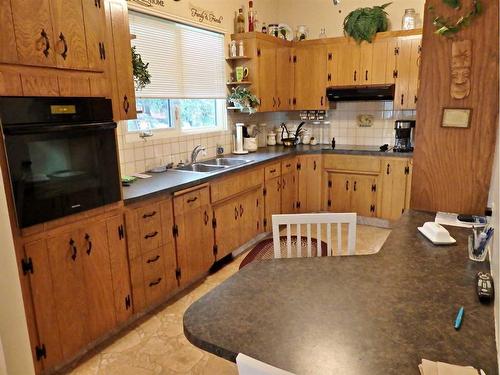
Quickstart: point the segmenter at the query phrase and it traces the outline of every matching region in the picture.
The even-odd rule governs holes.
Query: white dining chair
[[[347,255],[354,255],[356,243],[356,231],[357,213],[317,213],[313,214],[298,214],[276,215],[272,215],[274,258],[280,258],[284,255],[281,248],[281,243],[280,226],[286,226],[286,258],[292,258],[292,237],[296,237],[296,257],[301,257],[322,256],[322,228],[326,227],[326,234],[327,256],[338,255],[344,253],[342,237],[342,226],[347,224]],[[332,225],[336,225],[337,248],[335,254],[332,247]],[[305,225],[307,240],[307,252],[303,251],[302,246],[302,234],[301,230]],[[315,228],[315,232],[317,254],[313,255],[312,232]],[[293,228],[295,231],[292,236]]]
[[[240,352],[237,356],[236,360],[238,372],[239,375],[294,375],[293,373],[277,368],[263,362],[257,360],[241,353]]]

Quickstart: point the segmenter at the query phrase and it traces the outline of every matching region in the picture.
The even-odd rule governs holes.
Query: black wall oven
[[[15,204],[18,225],[23,228],[115,202],[121,199],[120,181],[115,130],[116,126],[112,119],[111,100],[99,98],[67,98],[1,97],[0,102],[0,117],[10,178]]]

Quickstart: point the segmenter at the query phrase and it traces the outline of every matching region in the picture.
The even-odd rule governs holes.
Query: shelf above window
[[[242,81],[240,82],[229,82],[225,83],[229,86],[233,86],[246,85],[250,85],[253,83],[250,81]]]
[[[226,59],[227,61],[242,60],[246,60],[251,59],[251,57],[245,56],[236,56],[234,57],[227,57]]]

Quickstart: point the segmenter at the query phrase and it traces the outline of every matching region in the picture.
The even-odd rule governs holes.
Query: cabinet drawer
[[[264,180],[263,168],[257,168],[249,171],[240,172],[235,175],[218,180],[211,184],[211,198],[212,202],[217,202],[232,196],[237,195],[256,186],[263,184]]]
[[[159,300],[163,297],[166,283],[165,277],[164,258],[164,248],[160,248],[146,253],[142,258],[142,264],[144,279],[144,286],[146,301],[149,304],[153,303]]]
[[[281,165],[280,163],[276,163],[265,167],[264,172],[265,178],[265,182],[281,175]]]
[[[365,172],[376,173],[378,174],[380,171],[380,159],[375,157],[360,156],[344,155],[325,155],[324,158],[324,168],[329,169],[343,171]]]
[[[141,249],[143,253],[146,251],[160,247],[162,238],[161,227],[160,205],[156,203],[143,207],[137,209],[137,216],[138,220]]]
[[[296,164],[295,159],[288,159],[281,162],[282,175],[293,172],[295,170],[296,166]]]
[[[209,204],[209,190],[208,186],[202,188],[184,193],[179,191],[179,195],[174,198],[174,210],[176,215],[178,215],[200,207]]]
[[[243,172],[243,173],[239,175],[240,187],[239,193],[263,184],[264,182],[264,174],[262,168],[257,168],[259,169],[254,169],[247,172]]]

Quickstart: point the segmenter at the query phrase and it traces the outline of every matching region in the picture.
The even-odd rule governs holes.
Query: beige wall
[[[0,260],[1,267],[0,278],[0,299],[2,302],[0,309],[0,338],[5,356],[7,374],[12,375],[27,375],[34,374],[31,352],[19,279],[16,259],[8,213],[5,192],[2,178],[0,178]],[[2,367],[0,364],[0,375],[1,375]]]
[[[301,24],[309,26],[310,32],[310,38],[314,39],[318,37],[321,28],[325,28],[329,37],[334,37],[343,35],[343,29],[342,27],[344,18],[353,10],[360,7],[370,7],[376,5],[381,5],[390,1],[381,0],[377,1],[371,0],[341,0],[339,6],[334,6],[332,0],[277,0],[278,6],[278,18],[272,18],[262,17],[265,22],[275,23],[279,22],[288,24],[295,30],[296,26]],[[401,29],[401,25],[402,17],[406,8],[415,8],[417,12],[423,16],[424,0],[394,0],[391,5],[386,8],[391,25],[390,30],[396,30]]]

